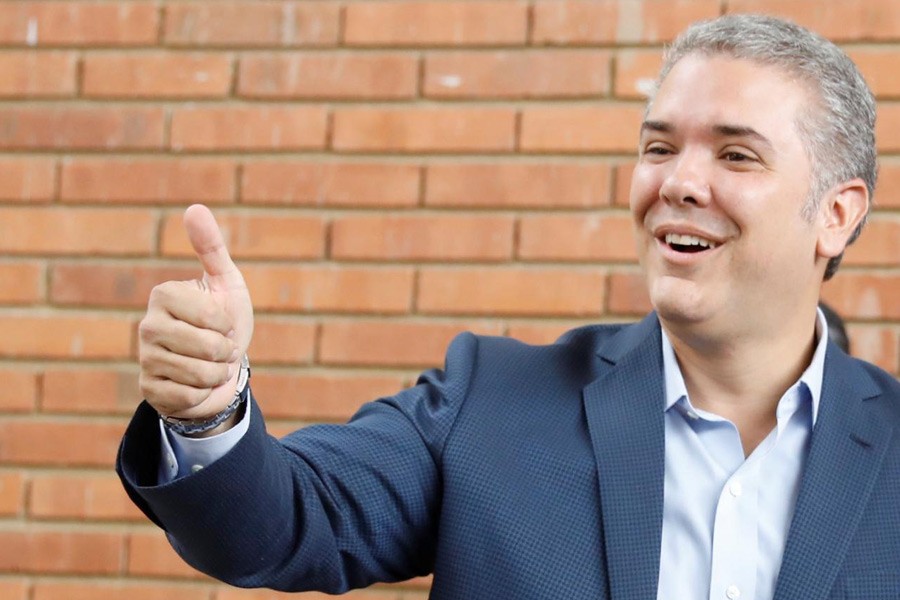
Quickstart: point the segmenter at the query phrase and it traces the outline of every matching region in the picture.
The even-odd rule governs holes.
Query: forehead
[[[771,133],[797,134],[796,122],[808,108],[813,99],[806,85],[781,67],[763,64],[750,60],[721,55],[690,54],[677,62],[662,82],[647,111],[647,120],[670,122],[676,130],[697,127],[708,129],[721,124],[737,125]]]

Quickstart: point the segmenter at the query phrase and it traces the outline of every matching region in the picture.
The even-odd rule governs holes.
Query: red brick
[[[322,421],[343,422],[350,418],[363,403],[382,397],[393,395],[403,388],[403,378],[399,376],[341,375],[298,375],[262,372],[254,373],[252,385],[254,394],[267,418],[279,418],[300,419],[308,421]]]
[[[881,209],[900,208],[900,164],[886,161],[882,159],[879,165],[878,184],[875,192],[873,209]]]
[[[526,260],[633,261],[637,259],[630,218],[624,215],[591,213],[575,215],[526,216],[521,218],[518,257]]]
[[[392,314],[408,312],[410,308],[414,271],[410,268],[366,268],[250,265],[242,269],[256,309],[299,312],[352,312]]]
[[[264,214],[218,213],[216,218],[225,238],[230,253],[234,259],[279,258],[289,259],[316,258],[323,256],[325,245],[325,222],[321,217],[269,212]],[[195,253],[188,239],[183,224],[181,212],[166,216],[162,225],[161,252],[167,256],[194,257]]]
[[[0,531],[0,570],[9,572],[47,574],[76,574],[81,575],[100,574],[113,575],[120,571],[123,553],[123,541],[120,535],[108,533],[68,531]]]
[[[877,112],[876,129],[876,143],[878,151],[882,153],[900,151],[900,105],[894,104],[882,104],[878,106]]]
[[[281,106],[270,105],[246,107],[203,107],[175,109],[172,119],[171,147],[176,150],[294,150],[323,148],[325,144],[326,122],[326,111],[320,107],[298,106]]]
[[[273,363],[294,365],[311,363],[314,357],[316,330],[315,324],[307,322],[300,322],[290,319],[257,316],[254,323],[253,337],[248,352],[254,364]]]
[[[602,312],[604,292],[604,275],[595,271],[585,271],[550,269],[516,268],[423,269],[420,275],[418,302],[419,311],[426,314],[434,314],[579,316],[598,315]]]
[[[38,376],[35,372],[18,368],[0,369],[0,378],[3,382],[4,391],[0,396],[0,411],[5,413],[12,412],[21,412],[26,413],[31,412],[37,407],[38,389]]]
[[[837,40],[884,40],[900,38],[900,14],[897,1],[891,0],[844,0],[840,2],[823,3],[816,0],[731,0],[727,5],[727,11],[737,13],[750,12],[771,14],[787,18],[815,31],[830,39]]]
[[[11,263],[1,262],[0,267],[0,304],[29,304],[39,302],[43,296],[43,287],[44,269],[40,263],[32,262],[19,262]]]
[[[330,2],[282,1],[277,2],[265,1],[237,2],[204,1],[200,2],[173,2],[166,5],[164,37],[167,44],[198,46],[241,46],[252,47],[275,46],[312,46],[335,45],[338,39],[339,4]]]
[[[245,163],[241,183],[241,199],[247,203],[265,203],[318,206],[376,206],[381,208],[417,205],[420,182],[420,170],[417,165],[380,163],[334,163],[287,161],[261,161]]]
[[[489,216],[485,217],[418,215],[414,216],[355,216],[336,219],[333,224],[331,254],[335,259],[364,260],[480,260],[492,261],[509,259],[512,255],[513,233],[513,218],[505,216]]]
[[[851,346],[850,350],[854,356],[875,364],[889,372],[900,375],[900,335],[897,330],[883,325],[863,325],[849,324],[847,328]]]
[[[514,148],[515,110],[506,108],[440,108],[416,108],[403,109],[386,108],[351,108],[335,109],[333,147],[339,151],[448,152],[477,151],[486,152],[510,151]]]
[[[211,581],[208,577],[189,566],[179,557],[171,547],[162,531],[154,531],[150,533],[132,533],[129,537],[129,549],[127,569],[128,574],[134,576],[148,576],[153,577],[201,579]]]
[[[230,159],[164,159],[160,160],[134,159],[67,158],[63,159],[61,194],[61,199],[66,202],[91,202],[177,203],[200,202],[211,204],[232,202],[235,197],[235,175],[236,163]]]
[[[642,273],[636,272],[617,272],[609,274],[609,288],[607,312],[614,315],[642,316],[652,310],[650,302],[645,279]]]
[[[0,439],[4,439],[0,451],[0,463],[40,466],[75,466],[111,468],[114,463],[120,439],[125,429],[125,423],[109,423],[85,421],[58,421],[17,419],[0,423]]]
[[[104,107],[8,107],[0,108],[0,129],[6,133],[0,137],[0,149],[61,150],[93,150],[158,149],[162,147],[163,137],[164,115],[162,108]]]
[[[0,319],[0,329],[5,333],[0,338],[0,356],[11,358],[107,359],[116,358],[128,358],[130,354],[132,323],[129,319],[113,316],[98,317],[30,316],[2,315]]]
[[[896,301],[900,293],[900,275],[891,273],[865,273],[842,270],[831,280],[822,287],[822,298],[845,319],[900,320],[900,302]]]
[[[618,98],[644,99],[648,97],[654,88],[656,79],[662,64],[662,53],[659,49],[648,50],[622,49],[616,53],[616,73],[614,85],[614,95]]]
[[[12,98],[60,97],[73,96],[76,91],[76,72],[77,58],[74,53],[53,51],[53,52],[7,52],[0,54],[0,97]]]
[[[46,371],[43,378],[42,411],[48,413],[100,414],[130,414],[134,412],[142,397],[138,384],[138,375],[136,371],[130,371],[103,369],[75,369],[55,368]]]
[[[891,266],[900,266],[900,219],[886,215],[874,215],[866,225],[861,235],[856,242],[847,248],[843,264],[852,265]]]
[[[894,48],[848,48],[847,52],[851,59],[856,63],[876,97],[881,98],[895,98],[900,96],[900,82],[896,76],[896,65],[900,60],[900,55]]]
[[[17,516],[23,513],[24,499],[25,480],[22,474],[17,472],[5,472],[0,474],[0,516]],[[4,594],[2,597],[7,598]]]
[[[719,0],[670,0],[663,6],[656,0],[560,0],[536,2],[534,9],[534,21],[533,42],[541,44],[586,44],[624,42],[656,43],[669,41],[694,21],[717,17],[720,11]]]
[[[614,170],[614,178],[615,180],[613,197],[615,205],[628,207],[630,203],[630,192],[632,176],[634,168],[634,163],[629,163],[617,165]]]
[[[284,55],[249,55],[241,60],[238,83],[238,95],[243,97],[273,99],[300,98],[328,98],[362,100],[367,99],[411,99],[416,95],[418,74],[417,58],[410,54],[379,54],[369,55],[304,53]]]
[[[159,584],[119,582],[38,581],[35,585],[33,600],[209,600],[209,591],[204,587],[164,584]]]
[[[580,324],[566,323],[553,323],[549,324],[517,324],[511,325],[506,333],[507,336],[530,344],[541,345],[552,344],[565,332],[578,326]]]
[[[21,201],[31,203],[46,202],[52,199],[55,193],[56,185],[56,162],[52,159],[34,157],[22,158],[15,157],[0,159],[0,201]]]
[[[522,122],[521,147],[523,151],[608,152],[632,152],[636,150],[640,124],[643,116],[643,107],[631,105],[609,105],[611,106],[530,108],[523,111]]]
[[[501,331],[499,325],[487,323],[447,323],[379,320],[368,321],[330,321],[323,324],[320,354],[320,361],[324,364],[425,367],[442,365],[448,343],[460,332],[467,331],[489,335],[499,335]]]
[[[109,308],[134,308],[143,309],[147,304],[150,292],[155,285],[170,280],[187,280],[199,278],[203,274],[199,264],[195,267],[147,267],[142,265],[63,263],[52,267],[50,297],[54,304],[62,305],[95,306]]]
[[[107,45],[128,46],[152,44],[156,41],[158,25],[158,10],[155,2],[138,2],[116,3],[88,1],[29,1],[25,2],[8,2],[0,4],[0,44],[39,45],[103,46]]]
[[[86,56],[84,60],[82,90],[83,96],[97,98],[213,98],[226,96],[231,89],[232,63],[231,56],[220,54],[155,52],[129,55],[113,54],[98,54]]]
[[[498,52],[460,52],[431,54],[426,57],[424,90],[426,97],[443,98],[551,98],[595,97],[607,94],[610,80],[610,53],[603,51],[537,50]]]
[[[608,204],[610,189],[609,169],[602,164],[554,163],[491,163],[477,164],[454,163],[428,165],[427,170],[426,204],[440,206],[482,207],[563,208],[590,208]]]
[[[130,254],[146,254],[152,251],[154,243],[154,217],[149,211],[110,209],[88,209],[24,208],[0,208],[0,253],[21,254],[115,255]]]
[[[351,3],[346,6],[346,25],[344,35],[345,44],[353,45],[497,45],[522,44],[526,41],[527,19],[527,4],[519,1],[497,1],[483,0],[479,2],[429,1],[366,2]]]
[[[144,516],[129,499],[119,479],[115,475],[104,476],[66,475],[39,475],[32,478],[29,499],[29,517],[36,519],[70,519],[84,521],[109,520],[145,520]]]
[[[5,579],[0,582],[0,596],[6,600],[27,600],[29,587],[27,580],[11,580]]]

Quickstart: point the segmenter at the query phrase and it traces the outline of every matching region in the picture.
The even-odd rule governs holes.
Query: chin
[[[674,277],[657,277],[648,284],[651,304],[661,319],[667,322],[685,324],[703,322],[710,317],[710,303],[696,283]]]

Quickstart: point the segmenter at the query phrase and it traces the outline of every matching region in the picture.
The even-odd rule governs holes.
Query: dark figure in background
[[[824,302],[820,302],[819,307],[825,316],[828,327],[828,334],[830,339],[846,353],[850,355],[850,341],[842,317]]]

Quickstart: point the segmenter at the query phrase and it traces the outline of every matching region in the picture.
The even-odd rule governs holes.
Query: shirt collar
[[[817,338],[816,347],[810,363],[801,375],[796,385],[800,383],[804,384],[810,393],[812,404],[811,409],[813,426],[815,423],[819,407],[824,369],[824,362],[827,345],[827,326],[824,314],[817,307],[817,315],[815,331]],[[674,350],[663,328],[661,328],[663,361],[666,399],[665,410],[667,411],[682,398],[687,396],[687,391],[681,370],[675,356]]]

